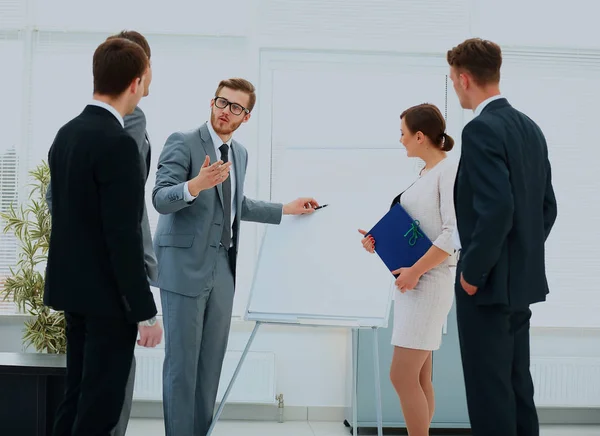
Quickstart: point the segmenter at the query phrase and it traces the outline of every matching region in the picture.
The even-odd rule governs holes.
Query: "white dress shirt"
[[[88,104],[100,107],[105,109],[112,113],[117,119],[124,128],[124,120],[120,113],[112,106],[104,102],[97,100],[94,99]]]
[[[218,161],[221,159],[221,152],[220,148],[223,144],[227,144],[229,146],[228,159],[231,164],[229,175],[231,184],[231,225],[233,225],[236,214],[236,203],[235,199],[236,193],[236,179],[235,170],[232,147],[231,148],[232,141],[232,137],[226,142],[222,141],[214,129],[209,120],[207,125]],[[184,197],[185,201],[189,202],[193,201],[196,197],[192,196],[189,190],[188,182],[185,182]],[[233,243],[233,232],[232,234],[232,245]],[[212,165],[214,162],[210,162]]]
[[[474,110],[474,118],[480,115],[485,107],[490,103],[504,97],[499,94],[488,98],[479,104]],[[453,235],[453,239],[456,251],[461,249],[460,235],[459,235],[458,228],[456,225]]]

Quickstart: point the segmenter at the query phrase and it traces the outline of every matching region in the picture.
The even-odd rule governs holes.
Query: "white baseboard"
[[[246,360],[241,369],[228,399],[228,403],[272,405],[277,403],[275,389],[276,384],[275,373],[275,352],[251,351],[247,355]],[[139,348],[135,350],[136,362],[136,373],[133,401],[162,401],[162,376],[165,351],[163,347],[143,349]],[[241,358],[242,351],[227,350],[223,364],[217,397],[219,401],[223,398],[225,391]]]
[[[553,424],[576,425],[587,424],[600,425],[600,408],[570,408],[566,409],[554,408],[539,408],[538,412],[540,424]],[[345,407],[322,407],[284,406],[284,421],[310,421],[343,422],[345,418]],[[233,404],[225,406],[221,419],[226,420],[261,421],[277,421],[279,417],[278,407],[274,405]],[[162,402],[150,402],[134,401],[131,418],[163,418]]]
[[[279,410],[277,405],[230,404],[225,406],[221,419],[226,420],[265,421],[277,421],[279,418]],[[311,421],[342,422],[345,418],[344,411],[345,407],[315,407],[293,406],[284,406],[284,421]],[[162,402],[148,401],[134,401],[131,414],[131,418],[164,418],[163,412]]]

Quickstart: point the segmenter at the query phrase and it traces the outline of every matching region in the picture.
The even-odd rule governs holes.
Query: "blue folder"
[[[368,233],[375,239],[375,251],[380,258],[389,270],[392,271],[405,267],[410,267],[420,259],[429,249],[432,245],[431,241],[419,227],[419,221],[410,216],[400,204],[396,204],[379,221]],[[399,275],[394,274],[395,278]]]

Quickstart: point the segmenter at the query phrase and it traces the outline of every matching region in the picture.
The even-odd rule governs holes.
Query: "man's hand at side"
[[[159,321],[158,321],[152,326],[138,326],[138,330],[140,335],[140,339],[137,342],[140,346],[153,348],[160,343],[162,339],[163,331]]]

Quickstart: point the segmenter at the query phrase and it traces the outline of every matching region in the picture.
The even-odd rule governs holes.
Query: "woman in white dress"
[[[394,320],[392,342],[395,347],[390,373],[391,380],[399,396],[409,436],[427,436],[434,411],[434,395],[432,381],[432,351],[440,348],[443,326],[453,303],[454,287],[454,278],[450,268],[450,256],[454,253],[453,232],[456,224],[453,197],[453,190],[457,167],[445,155],[453,148],[454,140],[445,133],[445,120],[437,107],[430,104],[422,104],[408,109],[401,114],[401,142],[407,150],[407,156],[421,158],[426,164],[415,182],[395,199],[393,205],[399,202],[412,218],[419,221],[421,229],[434,244],[412,267],[399,269],[393,273],[400,274],[395,282]],[[376,241],[363,230],[359,230],[364,237],[362,243],[366,250],[373,253]]]

